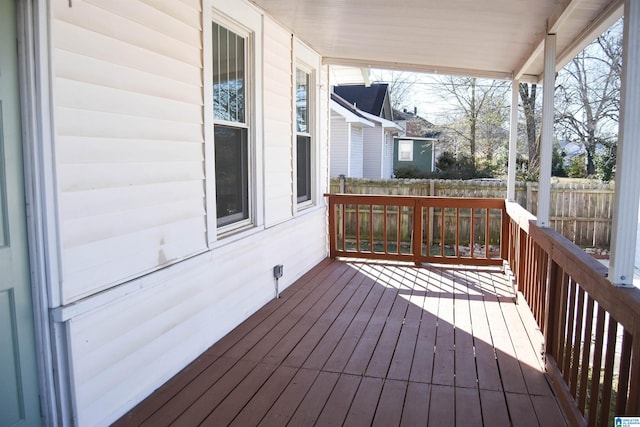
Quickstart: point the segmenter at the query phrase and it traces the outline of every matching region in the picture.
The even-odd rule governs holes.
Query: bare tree
[[[582,143],[585,148],[587,160],[587,174],[592,176],[595,172],[596,147],[605,141],[609,142],[617,137],[617,127],[620,105],[620,81],[622,50],[621,20],[604,33],[593,43],[575,57],[558,75],[558,86],[556,92],[556,123],[561,137]]]
[[[437,91],[442,99],[448,102],[452,107],[451,116],[458,119],[451,122],[449,129],[465,142],[474,163],[477,161],[480,142],[484,137],[483,155],[490,160],[496,144],[496,129],[503,127],[506,120],[506,95],[509,88],[507,82],[495,80],[481,80],[474,77],[464,77],[446,76],[439,78]],[[500,144],[506,143],[506,139],[498,138]],[[494,144],[486,144],[490,139]],[[484,135],[480,130],[485,131]]]
[[[526,142],[526,150],[528,157],[528,172],[530,176],[537,176],[539,168],[540,142],[538,138],[539,126],[539,113],[537,110],[537,84],[519,83],[519,95],[523,107]]]
[[[400,110],[404,108],[414,108],[410,105],[414,102],[413,96],[415,91],[415,85],[419,82],[420,76],[418,73],[389,70],[377,70],[372,73],[371,81],[378,83],[387,83],[389,86],[389,90],[391,98],[391,105],[393,109]]]

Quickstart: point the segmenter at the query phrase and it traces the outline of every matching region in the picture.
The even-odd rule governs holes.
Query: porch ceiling
[[[517,78],[536,81],[542,79],[543,63],[543,41],[547,31],[557,34],[558,67],[562,66],[612,23],[622,15],[622,0],[509,0],[406,0],[392,1],[370,0],[251,0],[257,5],[293,31],[297,36],[319,52],[324,58],[325,63],[365,67],[375,67],[496,78]]]

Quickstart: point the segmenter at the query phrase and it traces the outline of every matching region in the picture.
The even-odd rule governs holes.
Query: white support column
[[[640,3],[635,0],[625,0],[624,7],[623,64],[622,75],[619,133],[617,148],[616,181],[611,249],[612,253],[609,275],[609,279],[618,286],[633,286],[634,263],[638,222],[638,208],[640,200],[640,106],[638,102],[640,98]]]
[[[509,144],[508,167],[507,190],[507,200],[511,201],[515,201],[516,174],[517,152],[518,120],[519,83],[519,80],[512,80],[512,87],[511,111],[510,124],[510,135]]]
[[[542,115],[541,143],[540,152],[540,166],[538,192],[537,224],[542,227],[549,227],[550,200],[553,140],[554,110],[555,73],[556,59],[556,34],[547,34],[544,46],[544,73],[543,92]]]

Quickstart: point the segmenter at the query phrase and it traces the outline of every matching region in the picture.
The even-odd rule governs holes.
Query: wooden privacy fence
[[[614,198],[614,185],[610,183],[591,182],[579,183],[552,182],[550,206],[550,224],[553,229],[581,247],[599,249],[606,252],[609,248],[612,219],[612,210]],[[506,182],[501,180],[419,180],[399,179],[381,180],[348,178],[343,181],[337,178],[331,178],[331,193],[391,195],[453,197],[506,198]],[[538,183],[520,182],[516,186],[516,196],[515,201],[532,213],[537,214],[538,192]]]
[[[580,248],[555,231],[536,226],[534,216],[519,205],[500,199],[328,194],[330,256],[335,257],[351,257],[415,262],[448,263],[479,265],[502,265],[507,262],[517,287],[527,302],[544,336],[546,367],[555,390],[571,425],[609,426],[613,416],[640,416],[640,290],[636,288],[622,288],[612,285],[606,278],[606,268]],[[459,248],[465,242],[474,242],[474,250],[464,254]],[[382,231],[374,231],[375,215],[380,216]],[[448,221],[454,229],[453,233],[448,232]]]

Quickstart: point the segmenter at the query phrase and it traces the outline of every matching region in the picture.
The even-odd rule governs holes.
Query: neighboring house
[[[376,126],[375,122],[366,119],[361,111],[334,93],[331,93],[330,156],[330,176],[335,177],[342,175],[355,178],[363,178],[364,154],[364,128],[373,128]]]
[[[363,127],[363,142],[362,146],[363,156],[362,177],[374,179],[385,178],[391,178],[393,173],[393,136],[403,129],[392,121],[393,118],[387,84],[373,84],[369,86],[361,85],[334,86],[334,92],[341,98],[353,105],[360,115],[375,125],[371,127]],[[331,147],[333,152],[336,146],[338,153],[345,144],[344,137],[334,140],[332,135]]]
[[[434,172],[436,165],[436,138],[425,138],[402,136],[394,138],[394,171],[399,168],[413,168],[419,172]]]
[[[404,129],[404,135],[414,137],[428,137],[436,131],[436,125],[421,117],[417,113],[417,108],[414,108],[414,112],[411,112],[406,109],[401,110],[393,109],[393,120]]]
[[[435,125],[427,120],[417,115],[417,107],[412,113],[406,109],[401,111],[396,109],[393,110],[394,121],[404,129],[404,133],[398,137],[394,137],[394,169],[406,167],[412,167],[421,172],[433,172],[436,168],[436,162],[442,149],[438,143],[441,132],[437,130]]]

